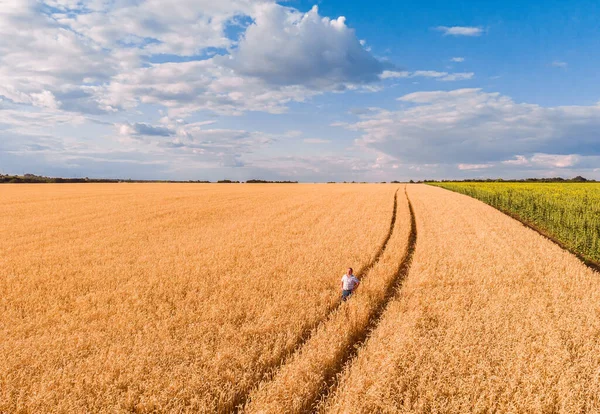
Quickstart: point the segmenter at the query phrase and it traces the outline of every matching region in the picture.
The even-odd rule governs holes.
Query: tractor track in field
[[[357,338],[352,345],[347,348],[347,352],[344,356],[336,370],[330,373],[318,396],[310,403],[310,409],[303,411],[309,413],[318,412],[320,407],[324,406],[328,398],[334,393],[337,388],[340,374],[348,367],[352,364],[361,346],[367,341],[371,334],[377,327],[383,315],[389,304],[400,290],[405,279],[409,272],[416,247],[417,237],[416,219],[413,207],[405,187],[405,195],[407,199],[409,208],[411,224],[408,243],[406,250],[393,280],[389,285],[381,302],[374,310],[369,319],[367,326]]]
[[[263,377],[262,381],[271,379],[275,374],[293,355],[299,351],[302,347],[311,337],[313,332],[317,330],[319,326],[327,321],[332,313],[336,311],[342,304],[342,301],[338,301],[328,309],[324,316],[308,327],[304,330],[292,348],[287,352],[269,368]],[[386,249],[394,229],[397,217],[398,195],[399,188],[394,194],[393,210],[389,228],[384,240],[371,261],[364,267],[359,270],[356,274],[361,281],[380,259]],[[231,404],[231,409],[224,410],[236,413],[241,413],[252,391],[257,384],[249,389],[235,396]],[[414,220],[412,213],[412,208],[409,200],[409,207],[411,211],[411,220]],[[411,235],[412,233],[412,221],[411,222]]]

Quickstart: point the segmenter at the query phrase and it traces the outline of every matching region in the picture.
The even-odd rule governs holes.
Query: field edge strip
[[[303,331],[294,345],[289,351],[285,352],[283,356],[270,367],[267,368],[262,381],[272,378],[289,359],[300,350],[305,343],[308,342],[314,332],[324,323],[329,319],[330,315],[334,312],[344,303],[340,301],[328,308],[324,316],[318,320],[312,325]],[[363,277],[372,269],[382,256],[391,238],[395,225],[397,217],[398,195],[399,188],[397,188],[394,194],[394,199],[391,219],[389,228],[384,240],[369,263],[357,272],[357,277]],[[231,405],[231,412],[236,413],[242,413],[251,393],[259,382],[235,396],[231,403],[226,405]]]
[[[494,209],[518,222],[525,227],[537,232],[541,236],[555,244],[564,250],[572,254],[583,264],[595,272],[600,273],[600,263],[587,258],[580,253],[571,248],[547,231],[536,225],[536,224],[522,218],[517,214],[511,211],[503,209],[488,203],[480,199],[453,189],[437,186],[432,186],[434,187],[460,194],[478,201]]]

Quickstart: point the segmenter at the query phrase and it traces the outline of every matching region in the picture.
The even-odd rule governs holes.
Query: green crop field
[[[596,263],[600,263],[600,183],[487,183],[446,182],[431,184],[474,197],[535,227],[564,244],[568,248],[587,259]]]

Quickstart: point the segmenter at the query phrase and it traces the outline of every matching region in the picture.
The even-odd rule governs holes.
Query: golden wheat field
[[[349,265],[359,270],[372,261],[388,234],[397,185],[295,185],[105,184],[59,185],[4,186],[0,188],[0,322],[0,412],[69,412],[228,411],[338,303],[339,279]]]
[[[579,413],[600,411],[600,275],[587,268],[573,256],[533,231],[481,202],[446,190],[427,186],[409,186],[408,193],[416,213],[418,240],[412,266],[401,291],[390,304],[378,326],[351,366],[347,367],[324,412],[335,413],[361,413],[374,412],[397,413]]]
[[[0,186],[0,412],[110,412],[381,413],[544,412],[599,412],[600,408],[600,276],[555,244],[482,202],[433,186],[395,184],[259,184],[51,184]],[[352,265],[362,282],[349,301],[340,302],[340,277]]]

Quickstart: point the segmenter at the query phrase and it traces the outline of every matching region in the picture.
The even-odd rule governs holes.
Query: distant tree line
[[[299,182],[297,181],[269,181],[265,180],[251,179],[252,180],[247,180],[246,183],[283,183],[288,184],[293,183],[297,184]]]
[[[594,180],[587,179],[581,176],[577,176],[570,179],[566,179],[561,177],[541,178],[510,179],[504,179],[500,178],[494,179],[489,178],[483,179],[474,179],[452,180],[423,180],[422,182],[428,183],[429,182],[504,182],[511,183],[526,182],[530,182],[537,183],[535,182],[546,183],[558,183],[565,182],[563,183],[584,182],[598,182]]]
[[[205,180],[145,180],[123,179],[89,178],[71,178],[51,177],[41,176],[33,174],[15,175],[6,175],[0,174],[0,184],[3,183],[212,183],[211,181]],[[581,176],[578,176],[570,179],[566,179],[561,177],[543,178],[507,179],[498,178],[451,180],[429,180],[415,181],[418,183],[441,182],[540,182],[545,183],[598,182],[594,180],[587,179]],[[250,184],[270,183],[287,184],[297,184],[299,181],[276,181],[255,179],[251,179],[244,182]],[[245,183],[242,181],[237,181],[226,179],[216,181],[216,183]],[[369,183],[364,181],[359,182],[355,181],[343,181],[342,183],[357,183],[364,184]],[[389,182],[393,184],[402,183],[406,181],[393,180]],[[335,181],[328,181],[327,183],[332,184],[339,183]],[[415,183],[411,179],[408,183]],[[380,183],[387,183],[383,181]]]
[[[33,174],[15,175],[6,175],[0,174],[0,183],[211,183],[211,181],[203,180],[144,180],[122,179],[88,178],[71,178],[51,177],[41,176]],[[298,181],[273,181],[252,179],[245,182],[248,183],[298,183]],[[226,180],[218,180],[217,183],[240,183],[240,181]]]
[[[208,183],[211,181],[195,180],[182,181],[170,180],[145,180],[123,179],[91,178],[86,177],[84,178],[69,178],[53,177],[39,176],[34,174],[14,175],[4,175],[0,174],[0,183]]]

